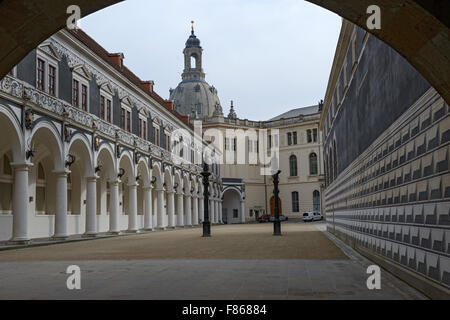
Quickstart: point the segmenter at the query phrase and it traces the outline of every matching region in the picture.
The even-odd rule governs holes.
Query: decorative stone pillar
[[[176,224],[175,217],[174,209],[175,205],[174,200],[174,196],[175,192],[171,190],[167,192],[167,201],[168,221],[168,226],[171,228],[175,228]]]
[[[198,203],[198,197],[199,196],[195,195],[192,197],[193,201],[193,206],[192,210],[193,214],[193,219],[192,224],[194,225],[198,225],[199,223]]]
[[[118,224],[119,212],[119,185],[120,181],[118,180],[111,180],[113,181],[109,181],[110,191],[110,218],[109,216],[110,222],[110,228],[109,233],[114,234],[120,234],[119,223]]]
[[[245,201],[243,200],[241,200],[241,223],[245,223],[246,222],[245,217]]]
[[[30,240],[28,230],[28,211],[29,207],[28,182],[29,168],[33,165],[28,163],[11,163],[11,165],[14,169],[14,178],[13,201],[13,226],[12,237],[10,241],[12,243],[28,243]]]
[[[150,231],[154,231],[153,224],[153,214],[152,193],[152,186],[146,186],[143,188],[144,194],[144,230]]]
[[[137,223],[137,186],[139,185],[135,182],[133,182],[128,185],[129,195],[129,202],[128,223],[128,232],[136,233],[138,232]]]
[[[178,201],[177,210],[177,218],[178,216],[177,226],[182,227],[184,226],[184,211],[183,198],[183,194],[184,193],[181,192],[177,193],[177,203]]]
[[[164,190],[162,189],[157,189],[158,202],[157,221],[157,228],[160,229],[164,230],[165,229],[164,224]]]
[[[185,225],[188,226],[192,226],[192,207],[191,205],[192,199],[190,194],[186,194],[185,197],[185,208],[184,206],[186,218]]]
[[[86,181],[87,186],[86,213],[86,227],[85,225],[86,230],[84,236],[97,236],[97,214],[96,210],[97,206],[96,196],[97,176],[92,177],[86,177],[87,183]]]
[[[61,240],[68,238],[67,229],[67,178],[70,171],[65,170],[60,172],[54,172],[56,176],[56,190],[55,213],[55,231],[52,239]]]

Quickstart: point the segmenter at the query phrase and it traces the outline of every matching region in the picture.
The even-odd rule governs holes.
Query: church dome
[[[194,113],[196,118],[200,118],[216,116],[222,114],[222,110],[217,90],[214,86],[210,86],[206,81],[198,80],[185,80],[178,85],[176,89],[170,89],[170,100],[174,101],[174,105],[175,109],[183,114],[193,116]]]
[[[185,43],[186,48],[196,47],[200,47],[200,41],[195,35],[193,30],[191,34],[191,35],[186,42],[186,45]]]

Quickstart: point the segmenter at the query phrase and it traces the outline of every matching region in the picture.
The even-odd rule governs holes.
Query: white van
[[[320,212],[314,211],[309,211],[311,212],[307,212],[303,213],[303,217],[302,218],[304,222],[315,221],[319,221],[323,219],[323,217]]]

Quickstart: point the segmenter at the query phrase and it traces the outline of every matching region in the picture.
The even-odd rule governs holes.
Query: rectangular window
[[[225,138],[225,150],[230,150],[230,140],[229,138]]]
[[[290,133],[287,133],[287,143],[289,146],[292,145],[292,133],[288,132]]]
[[[112,123],[112,104],[111,100],[108,99],[107,101],[106,116],[106,120],[110,123]]]
[[[53,66],[49,65],[49,71],[48,80],[49,78],[48,85],[48,93],[51,95],[55,96],[56,94],[56,68]]]
[[[105,120],[105,97],[101,95],[100,98],[100,118],[103,120]]]
[[[268,148],[270,149],[272,146],[272,135],[269,135],[268,138]]]
[[[317,142],[318,138],[318,131],[317,129],[313,129],[313,142]]]
[[[297,145],[298,142],[297,137],[297,132],[293,132],[293,144],[296,145]]]
[[[131,112],[127,110],[126,113],[126,131],[131,132]]]
[[[44,91],[45,89],[45,63],[43,60],[39,59],[38,58],[37,79],[37,89]]]
[[[299,196],[298,192],[292,192],[292,212],[299,212]]]
[[[142,137],[142,119],[139,118],[138,129],[138,135],[141,139]]]
[[[79,83],[78,81],[74,79],[73,82],[73,106],[78,107],[79,107]]]
[[[253,152],[253,141],[249,139],[248,142],[248,152],[251,153]]]
[[[238,209],[233,209],[233,218],[235,219],[239,218],[239,213]]]
[[[87,94],[88,96],[87,90],[87,86],[82,84],[81,101],[82,99],[82,110],[86,111],[88,110],[87,105],[88,107],[88,99]]]
[[[236,151],[237,147],[237,138],[233,138],[232,143],[232,150],[235,151]]]
[[[146,140],[147,140],[147,121],[144,120],[143,123],[143,128],[142,130],[143,134],[142,138]]]
[[[125,109],[121,108],[120,119],[120,125],[121,129],[125,130]]]

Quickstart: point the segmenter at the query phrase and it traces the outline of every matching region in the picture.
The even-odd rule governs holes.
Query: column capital
[[[16,170],[28,170],[29,168],[34,166],[34,164],[30,162],[26,161],[27,162],[11,162],[10,165],[12,167]]]
[[[89,176],[85,177],[88,182],[96,182],[97,180],[98,178],[99,180],[99,176],[95,175],[93,176]]]
[[[127,186],[132,187],[136,187],[140,185],[136,182],[131,182],[133,183],[127,184]]]
[[[185,194],[181,191],[178,192],[176,192],[177,195],[182,196]]]
[[[143,190],[152,190],[154,187],[151,185],[145,185],[141,188],[143,188]]]
[[[108,179],[107,181],[111,184],[115,185],[120,183],[121,181],[122,180],[115,178],[117,179]]]
[[[62,170],[53,170],[52,173],[53,173],[59,177],[63,177],[63,176],[67,177],[71,172],[70,170],[66,169]]]

